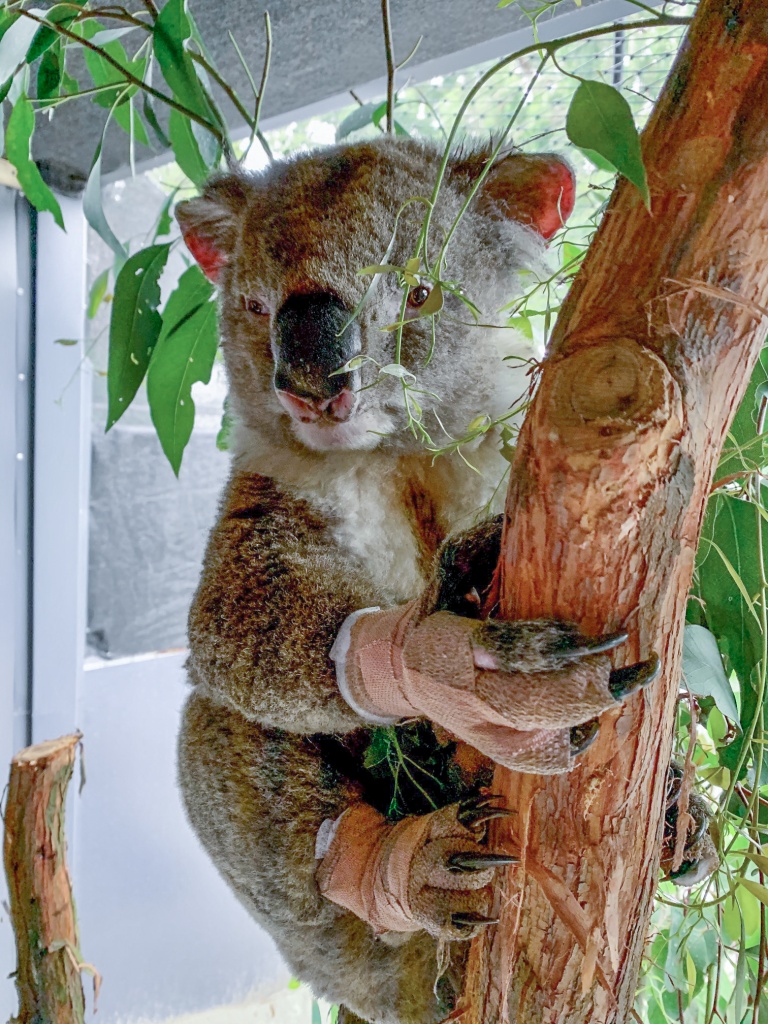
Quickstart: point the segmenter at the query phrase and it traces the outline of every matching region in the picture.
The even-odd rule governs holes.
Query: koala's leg
[[[425,931],[398,937],[399,946],[378,939],[364,921],[321,896],[316,883],[315,840],[322,821],[336,818],[362,797],[362,786],[349,775],[349,766],[334,760],[326,751],[335,745],[326,737],[304,737],[278,730],[265,730],[233,710],[195,691],[185,709],[179,748],[179,780],[189,820],[217,868],[247,909],[271,934],[292,971],[322,997],[346,1006],[362,1020],[382,1024],[436,1024],[449,1014],[460,987],[461,948],[452,957],[453,965],[437,984],[438,998],[433,993],[438,973],[436,943]]]

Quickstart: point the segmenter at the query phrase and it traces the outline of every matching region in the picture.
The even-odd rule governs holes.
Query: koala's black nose
[[[292,295],[279,310],[276,319],[275,388],[305,398],[322,400],[332,398],[353,386],[352,374],[346,373],[330,376],[360,351],[360,331],[356,321],[350,322],[351,312],[336,296],[329,293]]]

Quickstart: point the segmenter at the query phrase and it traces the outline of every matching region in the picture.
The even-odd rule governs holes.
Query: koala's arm
[[[209,540],[202,576],[189,616],[190,681],[260,724],[305,734],[346,732],[363,724],[340,695],[329,652],[343,622],[351,612],[376,603],[372,586],[329,537],[326,522],[306,504],[281,492],[271,480],[253,475],[235,473],[224,495],[220,516]]]

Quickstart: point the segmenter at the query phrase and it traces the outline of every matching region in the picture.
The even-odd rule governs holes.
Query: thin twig
[[[395,78],[395,67],[393,50],[392,31],[389,4],[389,0],[381,0],[381,4],[387,69],[387,134],[394,134],[394,100]]]
[[[172,97],[159,91],[131,73],[117,60],[111,57],[106,51],[59,24],[51,23],[26,9],[20,9],[18,13],[44,27],[49,28],[82,46],[93,51],[107,63],[119,71],[127,83],[133,85],[145,93],[152,96],[204,128],[214,136],[225,153],[230,149],[229,141],[221,130],[205,118],[177,101]]]
[[[154,21],[159,17],[159,12],[157,7],[153,0],[141,0]]]
[[[259,128],[262,106],[271,63],[272,47],[272,38],[271,21],[268,11],[264,11],[266,44],[265,58],[258,93],[254,115],[255,132],[269,160],[273,162],[273,155],[264,135]]]

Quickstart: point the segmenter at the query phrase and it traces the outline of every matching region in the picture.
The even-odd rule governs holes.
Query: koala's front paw
[[[489,915],[493,898],[492,882],[497,868],[517,863],[517,858],[507,854],[489,851],[485,845],[487,821],[511,813],[498,806],[498,798],[487,796],[473,798],[429,814],[430,826],[423,843],[414,855],[410,870],[409,900],[414,916],[424,929],[437,938],[449,940],[470,939],[482,929],[497,922]]]
[[[479,618],[482,608],[482,600],[490,586],[500,555],[503,516],[499,515],[477,525],[469,530],[449,537],[442,546],[438,557],[435,578],[432,585],[432,599],[426,602],[431,611],[448,611],[471,618]]]
[[[683,773],[680,765],[673,761],[668,768],[666,806],[661,864],[666,879],[681,887],[690,887],[702,881],[715,871],[719,864],[719,858],[714,844],[709,834],[710,816],[703,798],[692,792],[689,797],[687,812],[690,816],[685,842],[683,860],[678,868],[672,869],[677,836],[679,812],[678,802],[681,790]]]
[[[654,654],[649,660],[616,670],[611,669],[609,652],[627,640],[627,633],[617,633],[599,637],[587,637],[573,624],[544,620],[508,622],[489,620],[473,624],[471,641],[476,677],[475,692],[497,712],[514,722],[515,728],[524,730],[578,727],[571,737],[576,753],[584,750],[596,737],[596,722],[586,714],[590,693],[600,702],[599,693],[611,695],[606,700],[622,701],[649,684],[659,672],[659,658]]]

